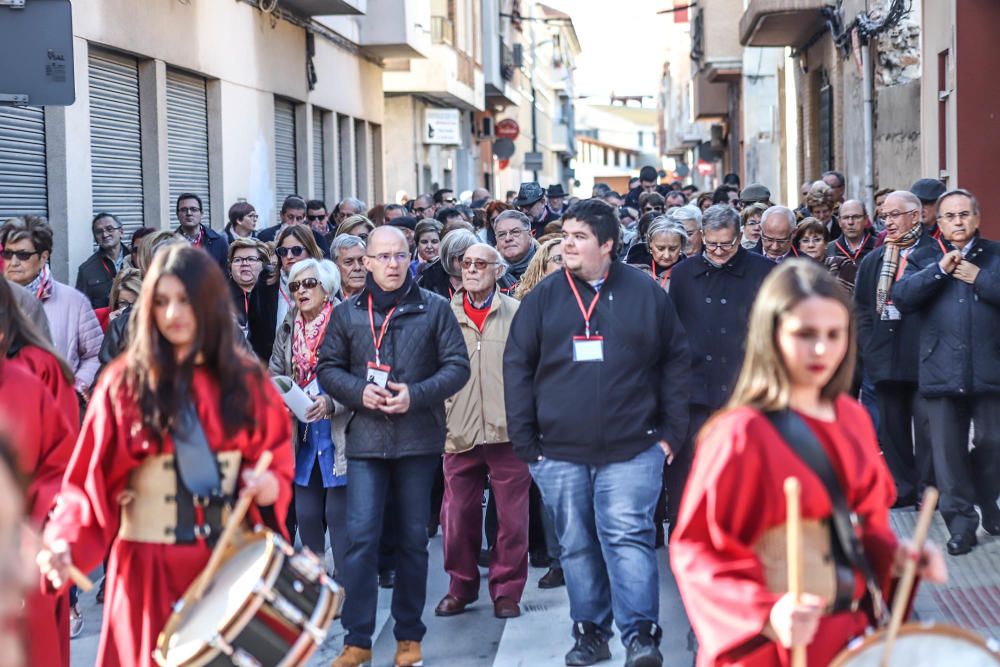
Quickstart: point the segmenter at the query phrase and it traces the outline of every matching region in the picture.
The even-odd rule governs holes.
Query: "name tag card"
[[[881,316],[881,320],[886,321],[897,321],[902,319],[902,316],[899,310],[891,303],[886,303]]]
[[[386,365],[379,365],[373,362],[368,362],[367,367],[367,382],[372,383],[382,388],[386,388],[391,368]]]
[[[573,337],[573,357],[575,362],[603,362],[604,358],[603,351],[603,337]]]

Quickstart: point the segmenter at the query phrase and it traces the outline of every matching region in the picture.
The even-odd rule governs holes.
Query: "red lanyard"
[[[895,277],[895,281],[899,281],[900,277],[902,276],[908,261],[908,253],[902,256]],[[939,238],[933,237],[938,244],[943,254],[947,254],[947,249]],[[911,246],[908,250],[912,251],[915,246]]]
[[[248,294],[244,289],[243,291],[241,287],[241,292],[243,293],[244,299],[245,308],[244,313],[245,316],[248,316],[249,310]]]
[[[652,276],[658,281],[661,287],[665,287],[666,284],[675,265],[670,266],[664,273],[662,279],[657,278],[656,271],[656,265],[655,260],[651,260],[651,266]]]
[[[383,323],[381,326],[379,335],[376,337],[374,321],[373,302],[372,294],[369,294],[368,303],[368,309],[373,340],[375,351],[375,364],[381,366],[380,357],[380,348],[387,330],[391,318],[398,306],[394,306],[386,315]]]
[[[585,335],[587,339],[591,339],[590,332],[590,319],[597,305],[600,296],[600,292],[598,289],[588,308],[584,308],[583,302],[575,283],[570,274],[567,268],[565,274],[577,302],[585,323]],[[602,281],[607,279],[608,273],[606,273]]]
[[[867,233],[855,253],[851,253],[841,245],[839,241],[834,243],[839,250],[846,256],[856,263],[870,237],[870,233]]]

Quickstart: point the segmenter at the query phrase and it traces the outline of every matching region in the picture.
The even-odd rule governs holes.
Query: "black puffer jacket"
[[[394,312],[380,349],[381,363],[391,367],[390,381],[408,384],[411,406],[406,413],[394,416],[363,407],[362,396],[366,384],[367,364],[375,359],[373,339],[368,309],[369,287],[335,308],[321,347],[317,371],[322,389],[356,413],[347,426],[347,458],[381,458],[390,459],[443,452],[446,433],[444,401],[462,388],[470,377],[469,357],[463,337],[448,301],[413,284]],[[379,332],[385,316],[375,311],[374,328]]]
[[[1000,392],[1000,348],[996,337],[1000,327],[1000,244],[977,237],[965,258],[981,270],[973,286],[941,271],[938,263],[943,255],[941,247],[934,243],[910,255],[903,277],[894,285],[892,296],[895,304],[903,314],[917,312],[921,313],[919,383],[920,394],[931,397],[948,396],[966,396]],[[953,249],[946,241],[945,246],[949,251]]]

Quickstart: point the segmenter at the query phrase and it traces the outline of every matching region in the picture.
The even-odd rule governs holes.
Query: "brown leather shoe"
[[[370,667],[372,658],[372,651],[369,649],[365,649],[355,646],[345,645],[341,653],[330,667]]]
[[[423,667],[423,662],[420,642],[409,640],[402,640],[397,642],[397,649],[394,663],[395,667]]]
[[[518,603],[514,600],[508,597],[500,596],[494,602],[494,613],[495,617],[503,619],[508,618],[515,618],[520,616],[521,612]]]
[[[477,599],[463,600],[450,594],[446,594],[438,604],[435,610],[435,615],[444,617],[457,615],[465,612],[467,606],[475,602]]]

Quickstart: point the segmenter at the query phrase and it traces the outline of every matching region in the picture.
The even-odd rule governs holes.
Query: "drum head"
[[[268,540],[258,539],[246,544],[220,567],[215,577],[200,601],[183,610],[181,619],[174,632],[170,637],[165,652],[170,664],[175,665],[184,664],[202,651],[219,632],[229,624],[232,619],[245,610],[256,585],[263,580],[265,572],[270,561],[269,554],[273,547]]]
[[[954,665],[962,667],[1000,667],[1000,658],[994,646],[975,634],[964,629],[945,625],[923,625],[914,623],[903,625],[893,645],[889,667],[937,667],[943,665]],[[830,667],[881,667],[885,633],[881,632],[864,639],[859,646],[850,647],[835,660]]]

